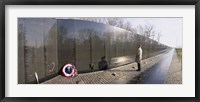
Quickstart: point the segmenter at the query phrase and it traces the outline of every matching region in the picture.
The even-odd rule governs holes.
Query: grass
[[[182,48],[176,48],[176,51],[178,55],[179,60],[182,64]]]

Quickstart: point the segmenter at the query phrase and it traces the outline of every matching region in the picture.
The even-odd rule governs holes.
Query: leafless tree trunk
[[[149,37],[154,36],[154,32],[153,34],[154,30],[154,26],[152,25],[145,25],[145,31],[146,37],[151,38]]]
[[[119,21],[121,20],[118,18],[107,18],[107,20],[106,24],[108,24],[113,26],[117,26]]]
[[[120,19],[117,26],[121,28],[124,28],[124,21],[121,19]]]
[[[139,25],[138,27],[137,25],[137,33],[142,35],[145,36],[145,31],[143,26]]]
[[[123,27],[125,29],[131,31],[132,27],[131,23],[130,22],[126,22]]]
[[[158,31],[157,36],[157,40],[159,44],[160,41],[160,37],[162,36],[160,31],[159,33]]]

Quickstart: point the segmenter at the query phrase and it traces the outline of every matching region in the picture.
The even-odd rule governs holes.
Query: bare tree
[[[160,30],[157,34],[157,41],[160,42],[160,38],[162,35],[161,36],[161,32]]]
[[[150,39],[155,39],[155,37],[157,34],[157,38],[156,40],[159,42],[161,36],[161,32],[156,32],[155,27],[155,26],[151,24],[142,26],[143,25],[139,25],[135,28],[134,29],[129,21],[125,22],[123,19],[119,18],[105,18],[91,17],[87,17],[85,18],[78,18],[78,19],[90,21],[101,23],[102,23],[118,27],[125,29],[132,32],[132,33],[136,34],[136,33],[141,35],[145,37],[152,38]]]
[[[133,34],[137,34],[137,30],[135,28],[131,27],[131,30],[130,30]]]
[[[155,30],[154,32],[154,26],[150,24],[151,25],[145,25],[145,36],[149,38],[152,36],[154,36],[155,32],[154,34]]]
[[[146,37],[154,39],[156,33],[155,28],[153,25],[149,24],[150,25],[140,26],[142,25],[137,26],[137,29],[135,30],[137,33],[142,35]]]
[[[131,31],[132,27],[131,23],[127,21],[126,24],[125,22],[123,28],[127,30]]]
[[[113,25],[113,26],[117,26],[119,21],[121,20],[118,18],[107,18],[106,21],[107,21],[106,24]]]
[[[124,28],[124,20],[120,19],[118,22],[118,23],[117,27]]]
[[[145,36],[145,31],[143,26],[139,25],[138,27],[137,25],[137,33],[142,35]]]

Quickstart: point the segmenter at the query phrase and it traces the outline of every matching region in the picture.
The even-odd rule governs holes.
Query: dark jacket
[[[99,69],[100,70],[104,70],[108,69],[108,64],[106,60],[102,60],[98,63]]]

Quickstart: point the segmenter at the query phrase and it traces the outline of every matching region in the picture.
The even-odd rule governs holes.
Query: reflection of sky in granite
[[[38,47],[44,46],[44,41],[47,37],[48,38],[50,32],[49,32],[52,27],[52,25],[56,24],[54,23],[56,22],[52,20],[51,22],[51,20],[45,21],[45,19],[37,19],[31,18],[33,19],[20,19],[23,20],[25,25],[24,27],[25,31],[23,31],[27,34],[25,34],[26,42],[26,46],[35,47],[40,48]]]
[[[81,40],[85,40],[89,39],[90,35],[91,37],[95,36],[100,38],[98,39],[103,39],[104,35],[104,33],[108,32],[106,31],[106,26],[103,26],[103,24],[97,23],[92,23],[87,21],[83,21],[77,20],[79,21],[75,21],[75,30],[76,28],[75,33],[76,36],[77,34],[77,39],[80,40],[80,43],[82,42]],[[111,31],[110,28],[108,31]]]
[[[107,34],[111,33],[116,32],[113,36],[114,40],[120,41],[124,41],[123,34],[124,32],[131,33],[123,29],[106,25],[99,23],[91,23],[90,21],[74,20],[65,20],[59,19],[58,21],[59,25],[58,29],[60,26],[60,31],[68,34],[63,35],[62,37],[71,38],[77,37],[75,38],[78,39],[81,44],[84,40],[88,40],[90,36],[95,36],[95,35],[99,37],[101,39],[103,39],[108,36],[105,34]],[[119,36],[120,37],[115,37],[115,36]]]

